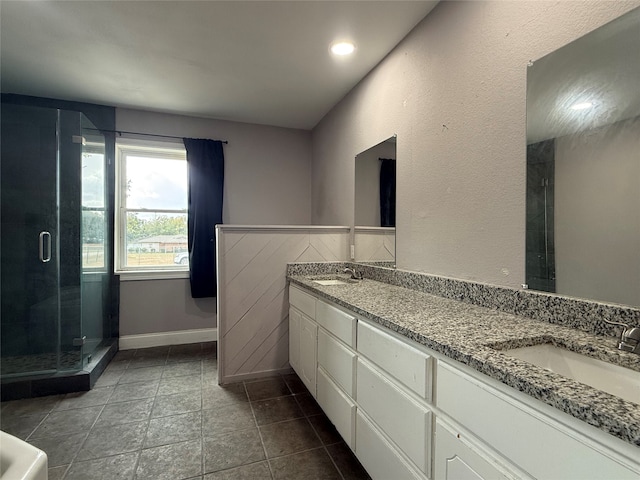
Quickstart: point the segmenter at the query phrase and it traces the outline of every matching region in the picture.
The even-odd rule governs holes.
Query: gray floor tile
[[[158,395],[167,395],[184,392],[188,390],[202,390],[202,379],[201,374],[194,375],[162,378],[159,385]]]
[[[263,400],[281,396],[290,395],[290,391],[284,380],[280,376],[245,384],[248,393],[249,399],[253,401]]]
[[[200,375],[202,372],[202,361],[196,361],[194,362],[187,362],[170,364],[164,367],[162,378],[175,377],[179,376],[192,375]]]
[[[55,467],[70,464],[79,450],[87,436],[86,432],[77,434],[51,437],[46,437],[32,440],[28,442],[47,453],[48,467]]]
[[[309,416],[308,419],[314,429],[324,445],[327,445],[342,442],[343,440],[333,424],[329,420],[324,413],[319,415]]]
[[[152,380],[154,381],[149,381],[121,384],[117,385],[108,403],[112,403],[142,399],[146,398],[155,397],[159,384],[159,380]]]
[[[155,347],[151,347],[142,349],[137,349],[133,358],[131,359],[138,359],[161,358],[166,359],[167,356],[171,348],[170,346],[159,346]]]
[[[208,474],[204,476],[203,480],[267,480],[272,478],[268,463],[265,461],[255,463],[217,472]]]
[[[83,392],[78,392],[66,394],[62,400],[58,403],[54,409],[54,411],[61,410],[66,410],[74,408],[102,405],[106,404],[115,389],[115,386],[106,386],[104,387],[97,387],[89,391]]]
[[[30,435],[48,414],[42,413],[33,415],[17,416],[5,415],[4,412],[0,416],[0,429],[14,436],[23,440],[27,439]]]
[[[301,394],[296,394],[294,397],[298,403],[304,414],[307,416],[317,415],[323,413],[321,408],[316,401],[311,395],[310,393],[305,393]]]
[[[101,387],[115,385],[119,382],[125,371],[125,368],[120,370],[112,370],[103,372],[102,374],[96,382],[94,387]]]
[[[202,406],[202,394],[200,390],[195,390],[172,395],[160,396],[156,397],[152,412],[152,418],[155,418],[201,410]]]
[[[65,395],[55,395],[53,396],[49,396],[3,402],[2,403],[2,416],[19,416],[41,414],[45,414],[52,411],[62,399]]]
[[[258,431],[256,428],[220,434],[204,438],[203,450],[204,460],[204,473],[209,473],[227,469],[263,460],[265,456]]]
[[[215,386],[211,388],[203,388],[202,395],[203,409],[218,408],[219,406],[243,402],[248,402],[248,398],[244,384],[240,383],[224,386]]]
[[[202,359],[204,355],[202,348],[200,344],[189,344],[187,345],[180,345],[172,346],[167,359],[167,364],[193,361],[195,359]]]
[[[48,480],[62,480],[69,466],[70,465],[65,465],[57,467],[49,468],[48,469]]]
[[[322,446],[322,443],[306,418],[302,418],[264,426],[260,427],[260,431],[268,458],[286,455]]]
[[[335,444],[326,447],[327,451],[345,480],[370,480],[369,476],[364,468],[347,445],[343,442]]]
[[[119,382],[119,384],[140,382],[145,381],[151,381],[160,379],[163,370],[163,366],[155,366],[153,367],[149,367],[133,369],[127,369],[124,373]]]
[[[200,438],[202,434],[202,428],[201,411],[154,419],[150,421],[144,444],[144,448],[152,447],[185,441]]]
[[[306,387],[302,381],[297,374],[293,373],[287,375],[283,375],[283,379],[293,394],[304,393],[309,393]]]
[[[104,407],[102,406],[94,406],[62,411],[58,411],[50,413],[31,435],[31,438],[68,435],[74,433],[80,433],[87,432],[92,426]]]
[[[64,480],[128,480],[133,479],[134,472],[139,453],[135,452],[88,461],[74,462],[71,466]]]
[[[291,396],[279,397],[267,400],[252,402],[255,416],[258,425],[264,425],[302,417],[305,416],[294,397],[290,395]]]
[[[341,476],[326,452],[324,447],[299,453],[269,460],[270,465],[273,473],[273,479],[278,480],[304,479],[307,480],[341,480]]]
[[[141,452],[140,459],[136,472],[136,480],[179,480],[193,477],[202,473],[202,440],[196,440],[164,446],[147,449]]]
[[[129,370],[134,369],[150,367],[157,366],[164,366],[166,363],[166,355],[163,357],[159,357],[139,358],[135,357],[130,360],[128,367]]]
[[[255,420],[249,403],[239,403],[221,406],[217,408],[202,411],[203,425],[203,432],[212,432],[219,433],[256,427]]]
[[[77,461],[99,458],[138,450],[142,447],[143,441],[147,427],[147,422],[140,422],[104,427],[94,427],[89,434],[77,457]]]
[[[144,421],[150,418],[154,400],[151,397],[146,399],[136,400],[125,402],[112,403],[105,406],[96,423],[97,427]]]

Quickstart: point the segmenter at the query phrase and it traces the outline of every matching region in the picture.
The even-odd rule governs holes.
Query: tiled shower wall
[[[264,376],[288,369],[288,293],[286,287],[286,270],[288,262],[308,262],[349,261],[349,227],[334,227],[244,226],[220,225],[216,228],[218,281],[218,373],[220,383],[224,384]]]

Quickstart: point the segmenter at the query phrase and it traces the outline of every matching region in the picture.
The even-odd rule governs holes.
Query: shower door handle
[[[51,236],[50,232],[46,231],[42,231],[39,235],[39,258],[42,263],[48,263],[51,259]],[[45,257],[45,249],[47,253]]]

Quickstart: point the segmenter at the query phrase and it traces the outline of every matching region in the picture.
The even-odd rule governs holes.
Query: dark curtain
[[[395,227],[396,199],[396,161],[392,159],[381,159],[380,178],[380,227]]]
[[[188,174],[188,241],[191,293],[193,298],[215,297],[217,285],[216,279],[215,224],[222,224],[222,215],[224,172],[224,158],[222,142],[204,139],[194,139],[184,138],[184,144],[187,152]]]

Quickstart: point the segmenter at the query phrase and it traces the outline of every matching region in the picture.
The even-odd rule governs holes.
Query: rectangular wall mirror
[[[395,135],[357,155],[355,159],[355,195],[354,232],[355,262],[373,264],[390,267],[395,267],[395,239],[396,159],[396,137]]]
[[[640,7],[628,13],[533,63],[527,71],[527,205],[526,232],[526,282],[530,288],[569,296],[639,307],[640,303],[640,56]]]

